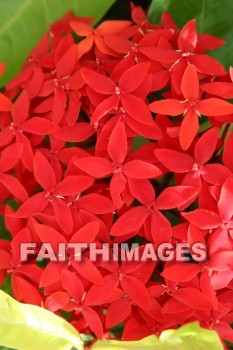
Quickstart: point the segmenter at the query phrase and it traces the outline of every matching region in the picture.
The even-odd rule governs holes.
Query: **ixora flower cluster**
[[[233,71],[227,72],[221,64],[204,52],[223,46],[223,40],[206,34],[197,34],[195,20],[188,22],[180,31],[167,12],[162,17],[162,25],[151,25],[140,7],[132,6],[132,21],[105,21],[94,30],[90,25],[92,19],[72,17],[71,13],[53,25],[30,55],[21,72],[7,85],[4,93],[0,95],[0,148],[0,186],[1,210],[6,228],[12,236],[12,241],[0,239],[0,284],[10,274],[13,293],[17,300],[42,306],[60,315],[62,310],[69,313],[69,320],[79,331],[100,338],[114,337],[113,327],[122,323],[122,340],[136,340],[196,320],[204,327],[217,331],[221,339],[233,342],[233,331],[229,325],[233,320],[233,135],[229,128],[233,120],[233,105],[229,100],[233,98]],[[36,243],[37,248],[47,241],[56,253],[59,243],[95,243],[100,246],[107,242],[111,254],[111,244],[140,242],[140,253],[148,242],[156,248],[163,243],[200,243],[206,247],[208,257],[204,262],[190,261],[185,262],[148,260],[135,262],[112,259],[106,261],[100,257],[94,262],[90,260],[90,249],[83,250],[81,262],[75,260],[71,251],[66,261],[38,261],[31,255],[27,261],[21,262],[19,252],[20,243]]]

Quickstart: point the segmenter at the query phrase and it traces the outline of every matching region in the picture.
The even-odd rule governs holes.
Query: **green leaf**
[[[132,341],[128,342],[118,341],[107,341],[109,340],[97,341],[91,348],[91,350],[95,350],[112,349],[116,350],[141,349],[148,349],[181,350],[204,350],[208,349],[215,350],[223,350],[223,346],[216,332],[209,330],[201,328],[197,322],[183,326],[176,330],[169,330],[162,332],[159,338],[155,336],[150,336],[139,341]]]
[[[141,136],[137,136],[133,138],[132,146],[132,150],[134,151],[138,149],[144,145],[145,143],[149,142],[148,139],[147,139],[144,137]]]
[[[2,291],[0,291],[0,345],[21,350],[36,350],[41,349],[46,350],[50,350],[54,349],[59,350],[69,350],[73,347],[78,350],[82,350],[83,348],[79,333],[67,322],[49,311],[34,305],[21,304]]]
[[[103,16],[116,0],[30,0],[0,0],[0,62],[7,61],[7,69],[0,81],[0,86],[4,86],[8,81],[18,73],[21,66],[24,62],[32,48],[37,44],[43,35],[48,29],[48,24],[52,23],[62,17],[67,11],[72,10],[75,15],[80,16],[95,17],[96,21],[97,21]]]
[[[11,280],[11,278],[9,274],[8,274],[5,279],[3,283],[0,287],[0,289],[4,291],[6,293],[10,295],[12,295]]]
[[[167,345],[171,345],[171,349],[194,350],[204,350],[208,349],[215,350],[223,350],[223,346],[220,339],[218,335],[215,331],[202,328],[199,325],[197,321],[193,323],[187,324],[183,326],[176,330],[168,330],[161,333],[160,339],[163,343]]]
[[[197,28],[199,32],[203,32],[223,38],[227,42],[224,46],[216,51],[212,51],[211,55],[217,59],[227,67],[233,64],[233,52],[232,29],[232,19],[230,13],[233,13],[233,0],[165,0],[153,0],[148,15],[149,19],[154,23],[159,23],[161,16],[164,11],[169,11],[173,17],[178,26],[182,27],[186,23],[193,18],[197,18]]]
[[[121,341],[113,340],[109,341],[107,340],[97,341],[91,348],[91,350],[100,350],[104,349],[111,350],[109,349],[120,350],[126,350],[135,349],[139,350],[144,349],[163,349],[163,345],[161,341],[155,336],[150,336],[148,337],[138,341]]]

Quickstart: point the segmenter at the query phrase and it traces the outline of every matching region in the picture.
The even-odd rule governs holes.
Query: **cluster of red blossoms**
[[[217,331],[221,339],[233,342],[233,331],[230,326],[233,316],[233,135],[229,128],[233,120],[233,104],[229,100],[233,98],[233,71],[227,72],[221,64],[204,52],[223,46],[223,40],[206,34],[197,34],[195,20],[188,22],[180,31],[168,13],[162,15],[162,25],[151,25],[141,8],[132,5],[132,21],[105,21],[93,30],[90,18],[73,18],[70,13],[53,25],[30,55],[19,75],[9,82],[0,98],[0,172],[0,210],[12,240],[0,239],[0,284],[10,275],[13,294],[17,300],[42,306],[60,315],[61,309],[69,313],[70,321],[80,332],[92,334],[98,338],[113,337],[112,327],[124,323],[122,339],[135,340],[196,320],[204,327]],[[39,263],[33,256],[23,264],[18,253],[21,242],[35,242],[39,247],[44,242],[50,243],[56,252],[59,242],[78,242],[115,243],[140,241],[141,249],[149,242],[156,248],[160,243],[200,242],[206,246],[208,256],[206,261],[168,262],[143,261],[135,263],[124,261],[102,261],[101,256],[95,264],[89,258],[90,251],[85,249],[82,262],[76,262],[71,252],[68,261]]]

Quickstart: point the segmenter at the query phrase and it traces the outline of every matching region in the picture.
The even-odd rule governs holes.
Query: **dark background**
[[[106,15],[104,19],[130,19],[130,0],[117,0],[113,6],[111,8]],[[148,8],[151,2],[151,0],[135,0],[132,2],[136,5],[139,5],[145,9],[149,9]]]

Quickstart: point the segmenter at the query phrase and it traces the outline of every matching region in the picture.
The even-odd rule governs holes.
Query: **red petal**
[[[56,221],[59,226],[66,234],[70,234],[72,232],[73,228],[73,219],[70,208],[69,207],[63,200],[59,198],[53,197],[52,202],[53,209],[54,211],[54,215],[56,219]]]
[[[43,212],[46,207],[48,204],[48,200],[49,199],[45,198],[45,194],[43,191],[42,193],[38,193],[34,195],[25,201],[20,207],[16,213],[16,217],[21,218],[25,218],[29,217],[34,214]]]
[[[214,255],[211,259],[209,263],[209,268],[210,268],[217,271],[221,271],[230,270],[232,271],[233,267],[233,252],[229,251],[225,251],[227,252],[221,252]]]
[[[75,91],[73,96],[71,93],[69,96],[69,102],[66,115],[66,119],[69,126],[72,126],[76,123],[80,113],[81,105],[81,101],[78,100],[76,96],[75,98]]]
[[[233,215],[233,207],[228,203],[233,203],[233,178],[229,178],[224,184],[221,190],[220,201],[219,199],[218,205],[219,213],[221,217],[223,222],[229,222]]]
[[[185,282],[189,281],[195,277],[201,270],[201,268],[198,264],[190,263],[177,263],[173,265],[165,268],[161,275],[165,278],[171,281],[180,282]]]
[[[133,91],[143,83],[143,82],[146,78],[151,65],[149,62],[145,62],[136,65],[130,68],[123,73],[120,79],[119,84],[119,88],[129,93]]]
[[[42,298],[37,288],[36,288],[30,283],[21,277],[15,276],[14,279],[14,283],[13,281],[14,286],[17,286],[17,290],[18,290],[21,296],[20,301],[24,301],[25,303],[32,304],[39,306],[42,306]],[[13,291],[14,293],[14,289],[13,287]]]
[[[199,123],[198,116],[195,110],[193,109],[189,109],[184,117],[183,121],[182,121],[179,134],[180,144],[183,150],[187,150],[190,146],[198,132],[199,128]]]
[[[92,36],[88,36],[88,37],[80,41],[77,45],[77,58],[80,59],[81,57],[92,49],[94,42],[94,38]]]
[[[114,51],[110,48],[109,47],[105,42],[104,39],[100,36],[95,36],[95,39],[94,40],[96,48],[102,53],[106,55],[117,56]]]
[[[212,229],[218,227],[222,224],[222,222],[218,214],[214,212],[208,210],[202,209],[197,209],[193,211],[186,213],[182,213],[182,216],[196,226],[203,229]]]
[[[124,275],[122,278],[121,283],[122,287],[126,293],[133,301],[136,304],[140,307],[144,309],[149,309],[151,305],[150,296],[146,288],[143,283],[134,277],[128,275]]]
[[[51,227],[41,224],[35,224],[34,227],[36,232],[42,243],[49,243],[54,251],[55,253],[56,251],[57,253],[59,244],[62,243],[67,244],[67,242],[63,235]]]
[[[194,165],[194,161],[193,158],[188,155],[184,153],[168,149],[159,149],[155,150],[155,155],[160,162],[170,170],[176,173],[185,173],[191,171]]]
[[[182,28],[182,29],[178,38],[178,45],[179,49],[185,52],[189,52],[190,53],[194,51],[196,47],[197,41],[196,22],[196,20],[194,19],[190,21]]]
[[[51,285],[52,284],[60,280],[62,271],[66,266],[67,265],[56,262],[49,262],[49,263],[46,267],[42,275],[40,283],[40,288]]]
[[[162,139],[162,133],[158,125],[157,125],[155,121],[153,126],[151,125],[143,124],[139,122],[132,118],[127,118],[127,120],[126,122],[129,128],[133,130],[136,134],[143,136],[146,138],[154,140]]]
[[[189,227],[187,234],[187,239],[190,246],[190,250],[191,254],[193,253],[192,246],[196,243],[201,243],[205,248],[206,250],[206,243],[205,238],[202,231],[198,228],[195,226],[191,224]]]
[[[200,48],[201,47],[203,51],[213,50],[218,48],[224,45],[225,43],[226,42],[222,39],[209,34],[201,33],[199,34],[198,35],[198,48]]]
[[[81,301],[84,293],[84,288],[82,283],[78,277],[75,274],[68,270],[64,269],[62,272],[61,276],[61,280],[63,288],[64,288],[75,301]]]
[[[184,98],[192,101],[194,100],[195,102],[198,98],[199,94],[199,81],[197,73],[194,65],[190,64],[191,65],[188,65],[183,75],[183,77],[181,83],[181,88],[180,86],[183,96],[186,97]]]
[[[110,33],[111,34],[116,34],[121,32],[125,29],[131,26],[131,21],[121,20],[107,20],[103,22],[98,26],[98,33],[99,31],[102,35]]]
[[[131,46],[132,46],[130,41],[121,36],[112,34],[107,34],[104,36],[104,40],[109,47],[115,51],[122,54],[126,54],[131,51]]]
[[[171,187],[165,188],[155,201],[155,206],[161,210],[166,210],[185,205],[185,204],[195,200],[198,195],[198,190],[196,187],[188,186],[173,186],[175,187]]]
[[[125,164],[123,168],[123,171],[126,176],[136,179],[140,179],[155,178],[162,175],[162,174],[161,170],[152,164],[139,160],[132,160]]]
[[[228,178],[232,176],[232,174],[229,169],[228,169],[221,164],[213,163],[215,164],[209,164],[205,165],[202,174],[202,178],[207,182],[211,184],[213,184],[217,186],[222,186],[223,184],[227,179]]]
[[[26,90],[24,90],[19,96],[13,106],[11,111],[13,119],[15,123],[20,124],[24,122],[27,119],[29,111],[29,104],[30,102],[28,94]]]
[[[88,292],[85,299],[85,303],[88,305],[97,305],[103,303],[104,303],[104,301],[109,299],[115,292],[118,285],[118,279],[116,275],[108,275],[103,277],[103,284],[101,285],[93,285]]]
[[[190,56],[189,62],[190,60],[190,63],[194,64],[198,72],[207,74],[212,76],[213,75],[224,75],[226,74],[226,70],[225,69],[220,63],[210,56],[202,54],[203,55],[194,54],[196,55]]]
[[[94,221],[87,224],[80,229],[75,233],[73,234],[71,239],[70,242],[71,243],[75,242],[76,243],[83,243],[84,241],[87,243],[93,243],[98,233],[100,226],[100,222],[98,221]]]
[[[224,165],[230,169],[232,172],[233,170],[233,159],[232,155],[233,143],[233,132],[231,132],[228,137],[226,141],[224,146],[223,157],[223,161]]]
[[[35,117],[33,118],[28,120],[24,123],[23,124],[21,128],[24,132],[26,132],[38,135],[48,135],[55,132],[57,130],[49,120],[43,118]]]
[[[217,332],[221,338],[221,339],[225,339],[229,341],[229,342],[233,342],[233,331],[230,325],[224,322],[221,321],[217,323],[216,322],[213,328],[213,330]]]
[[[10,269],[11,268],[11,264],[12,258],[10,254],[4,250],[0,248],[0,269],[2,270],[6,269]]]
[[[188,312],[190,308],[188,306],[181,303],[176,300],[177,299],[171,298],[163,305],[162,312],[166,314],[177,314],[177,310],[179,310],[179,313]]]
[[[153,240],[154,243],[156,247],[162,243],[167,242],[171,243],[172,234],[171,225],[169,221],[160,211],[155,209],[152,213],[151,216],[151,226],[150,224],[151,233]]]
[[[34,158],[31,144],[27,137],[22,133],[18,132],[17,132],[16,136],[17,142],[23,143],[24,147],[24,149],[22,157],[22,162],[26,169],[28,169],[31,173],[33,170],[33,166]]]
[[[199,102],[198,101],[197,107],[198,111],[202,114],[206,116],[219,116],[228,115],[233,113],[233,105],[230,103],[220,99],[216,98],[210,98],[208,99],[203,100]]]
[[[139,230],[145,221],[149,214],[147,208],[140,206],[131,209],[122,215],[113,225],[111,230],[110,235],[115,236],[120,236],[128,234]]]
[[[127,154],[127,147],[128,149],[127,139],[124,126],[120,121],[115,127],[109,139],[108,148],[108,152],[111,158],[114,162],[114,163],[119,165],[122,164]],[[120,143],[121,147],[118,147]]]
[[[140,52],[144,55],[150,59],[155,60],[162,63],[168,64],[175,63],[180,57],[180,53],[176,52],[175,50],[165,49],[157,47],[156,48],[150,47],[142,47],[141,49],[140,47]]]
[[[216,148],[218,137],[219,129],[217,128],[214,128],[207,130],[200,138],[197,142],[194,149],[194,153],[195,159],[198,164],[204,164],[209,161],[209,160],[212,156]]]
[[[54,193],[55,195],[68,196],[77,195],[93,185],[94,181],[91,177],[79,175],[75,176],[67,176],[66,178],[56,185]]]
[[[12,131],[9,127],[7,127],[3,129],[0,132],[0,147],[6,146],[7,145],[11,143],[15,136]]]
[[[44,82],[45,77],[43,71],[41,67],[36,67],[34,69],[32,77],[28,86],[27,89],[30,99],[32,99],[34,98],[39,94]]]
[[[128,114],[134,119],[139,122],[143,124],[154,126],[154,122],[151,114],[147,106],[144,101],[136,96],[128,94],[124,94],[122,95],[121,96],[121,100],[123,107]]]
[[[18,179],[10,175],[4,174],[0,174],[0,183],[11,193],[18,199],[22,202],[24,202],[28,199],[28,195],[27,192],[23,186],[19,181]]]
[[[46,299],[45,304],[45,308],[51,311],[52,312],[56,312],[56,311],[64,308],[68,303],[70,299],[70,297],[68,293],[60,291],[59,291],[52,294]]]
[[[53,170],[49,162],[45,156],[40,152],[35,153],[34,164],[34,175],[36,180],[45,190],[49,190],[53,188],[56,184],[56,178]]]
[[[198,290],[194,288],[190,287],[186,288],[178,289],[174,294],[174,298],[184,304],[192,308],[199,310],[209,310],[213,308],[212,304],[206,296]]]
[[[208,83],[201,85],[201,89],[208,93],[216,96],[221,97],[225,99],[232,99],[233,97],[233,84],[229,82],[211,82],[213,83]]]
[[[102,323],[99,316],[97,312],[90,308],[86,306],[82,311],[83,316],[91,330],[92,330],[98,339],[102,339],[103,337],[103,328]]]
[[[60,59],[56,65],[57,75],[58,79],[63,78],[69,77],[72,73],[77,63],[77,49],[76,45],[72,45],[65,53]],[[66,83],[66,80],[64,80],[64,83]]]
[[[75,20],[76,21],[71,21],[70,24],[71,27],[77,35],[83,37],[81,36],[86,36],[93,31],[93,28],[90,26],[82,22],[77,21]]]
[[[97,108],[95,110],[92,116],[91,121],[91,125],[93,125],[96,123],[98,123],[98,121],[112,111],[112,112],[116,112],[118,108],[119,102],[118,94],[117,96],[116,94],[109,97],[99,104]]]
[[[14,167],[17,164],[21,157],[23,153],[23,144],[17,143],[14,144],[7,147],[8,148],[3,149],[0,160],[0,172],[2,173],[7,171]]]
[[[110,191],[112,199],[117,208],[121,208],[124,204],[124,202],[122,198],[122,195],[126,188],[127,181],[125,176],[123,174],[119,173],[115,173],[112,177],[110,183]]]
[[[128,178],[128,182],[130,191],[131,193],[137,200],[146,205],[148,205],[152,204],[154,200],[155,194],[153,186],[150,182],[149,180],[139,179],[141,180]]]
[[[85,195],[78,200],[78,207],[86,210],[93,214],[97,215],[110,213],[114,211],[115,210],[115,206],[111,200],[104,196],[94,193],[93,193]]]
[[[181,102],[180,100],[172,99],[167,99],[165,100],[161,100],[153,102],[149,105],[149,108],[152,112],[162,114],[173,116],[177,116],[181,114],[185,111],[186,107],[186,104],[182,103],[179,102]]]
[[[83,277],[89,281],[95,284],[101,284],[103,283],[103,279],[99,271],[91,261],[87,258],[83,256],[81,261],[80,262],[76,261],[72,261],[71,263],[75,271],[77,272]]]
[[[64,114],[67,102],[67,97],[66,93],[63,89],[62,87],[58,86],[55,91],[52,108],[52,121],[55,126],[58,126]]]
[[[131,303],[129,299],[127,298],[121,298],[111,303],[109,308],[108,309],[106,317],[106,326],[107,328],[111,328],[116,325],[117,325],[122,322],[130,315],[131,311]]]
[[[1,93],[0,94],[0,111],[4,112],[8,112],[10,111],[12,107],[12,103],[10,99]]]
[[[91,128],[89,123],[83,122],[79,122],[72,126],[67,126],[63,127],[57,132],[53,135],[55,137],[60,140],[68,142],[82,142],[86,140],[92,135],[95,133],[95,129]]]
[[[95,91],[99,93],[108,95],[116,93],[115,92],[115,88],[116,86],[114,82],[109,78],[102,74],[96,73],[96,72],[86,68],[82,68],[81,72],[82,74],[83,79],[88,86],[89,86]]]
[[[29,264],[25,264],[24,265],[18,266],[17,271],[31,280],[37,283],[39,283],[43,272],[43,270],[33,263]],[[20,244],[22,242],[22,238],[21,240]]]
[[[113,165],[106,159],[98,157],[83,157],[85,158],[81,158],[74,161],[74,165],[76,166],[83,171],[92,176],[98,178],[105,177],[109,175],[113,172]]]

